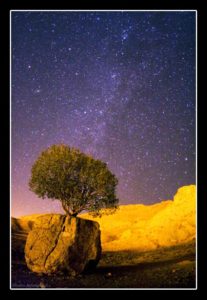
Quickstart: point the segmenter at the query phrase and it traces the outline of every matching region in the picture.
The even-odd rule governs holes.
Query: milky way
[[[11,99],[12,119],[12,215],[23,215],[32,213],[62,211],[58,201],[38,199],[28,188],[31,166],[42,150],[53,144],[65,143],[106,162],[119,181],[117,192],[121,204],[138,203],[148,204],[172,198],[179,186],[195,183],[195,30],[195,12],[69,12],[18,12],[12,11],[12,95]]]

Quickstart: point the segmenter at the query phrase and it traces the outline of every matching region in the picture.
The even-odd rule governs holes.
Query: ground
[[[28,270],[24,262],[14,261],[12,268],[12,287],[15,288],[195,288],[195,242],[194,241],[177,246],[162,248],[156,250],[140,252],[136,251],[103,252],[102,258],[99,263],[96,269],[90,272],[85,273],[73,278],[66,275],[55,275],[51,276],[41,275],[36,275]]]

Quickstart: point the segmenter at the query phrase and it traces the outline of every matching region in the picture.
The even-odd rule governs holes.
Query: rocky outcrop
[[[153,243],[159,247],[165,246],[169,246],[190,241],[194,239],[196,234],[196,185],[191,185],[189,186],[184,186],[178,189],[177,193],[175,195],[173,200],[168,207],[161,211],[153,217],[150,221],[146,230],[146,238],[151,240]]]
[[[28,268],[34,272],[49,274],[63,272],[71,275],[75,275],[80,273],[89,267],[94,266],[98,263],[101,255],[101,248],[99,224],[96,222],[88,220],[56,214],[48,214],[37,218],[32,230],[29,232],[26,243],[25,250],[25,258]]]
[[[180,243],[185,243],[195,239],[196,235],[196,186],[194,185],[180,187],[172,200],[164,201],[151,205],[143,205],[139,204],[135,205],[126,205],[120,206],[116,213],[109,215],[104,215],[100,218],[94,218],[87,214],[81,214],[80,218],[99,222],[101,233],[101,243],[103,251],[113,251],[136,250],[142,251],[155,249],[161,247],[176,245]],[[19,257],[19,251],[23,252],[26,236],[28,231],[37,220],[46,215],[31,215],[29,216],[21,217],[21,219],[16,219],[17,225],[14,221],[12,224],[12,251],[18,259]],[[17,255],[15,249],[18,249]]]
[[[115,214],[108,216],[104,216],[101,218],[91,218],[88,214],[81,216],[85,218],[95,220],[99,222],[102,234],[102,246],[104,251],[112,251],[135,250],[143,251],[155,249],[161,247],[166,247],[190,242],[195,239],[196,235],[196,186],[194,185],[180,187],[172,200],[165,201],[151,205],[132,205],[120,206]]]

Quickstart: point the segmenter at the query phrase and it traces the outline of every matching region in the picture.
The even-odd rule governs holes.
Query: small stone
[[[44,283],[45,282],[40,282],[39,286],[41,287],[39,288],[45,288],[46,287]]]
[[[110,273],[109,271],[105,276],[106,278],[110,278],[112,275],[111,271]]]

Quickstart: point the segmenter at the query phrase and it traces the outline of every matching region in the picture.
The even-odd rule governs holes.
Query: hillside
[[[25,264],[24,255],[24,247],[27,235],[36,220],[40,215],[35,215],[27,216],[17,219],[12,217],[12,286],[15,287],[58,287],[67,288],[71,287],[112,288],[153,288],[174,288],[195,287],[195,237],[196,231],[195,227],[196,211],[196,189],[194,185],[179,188],[173,200],[164,201],[153,205],[121,205],[114,215],[106,215],[101,218],[94,218],[100,223],[102,246],[102,257],[95,271],[88,274],[83,274],[77,278],[72,278],[62,275],[49,277],[39,276],[30,272]],[[82,214],[81,218],[95,219],[87,214]]]
[[[196,187],[193,185],[182,187],[178,190],[172,201],[165,201],[152,205],[132,205],[120,206],[119,210],[114,214],[100,218],[92,218],[89,214],[82,215],[80,217],[95,220],[100,224],[102,235],[102,243],[103,249],[108,251],[131,250],[149,250],[164,246],[170,246],[194,240],[196,231],[195,227],[196,213]]]
[[[111,215],[105,215],[100,218],[94,218],[88,214],[83,214],[79,216],[82,218],[95,220],[100,224],[101,232],[101,239],[103,251],[118,251],[134,249],[135,250],[149,250],[158,248],[164,246],[170,246],[194,240],[196,231],[195,227],[196,211],[196,189],[195,185],[191,185],[182,187],[178,190],[173,200],[163,201],[159,203],[151,205],[144,205],[140,204],[136,205],[121,205],[117,211]],[[26,233],[30,230],[35,219],[39,217],[39,213],[34,215],[25,216],[18,219],[12,218],[12,226],[13,232],[17,232],[22,231]]]

